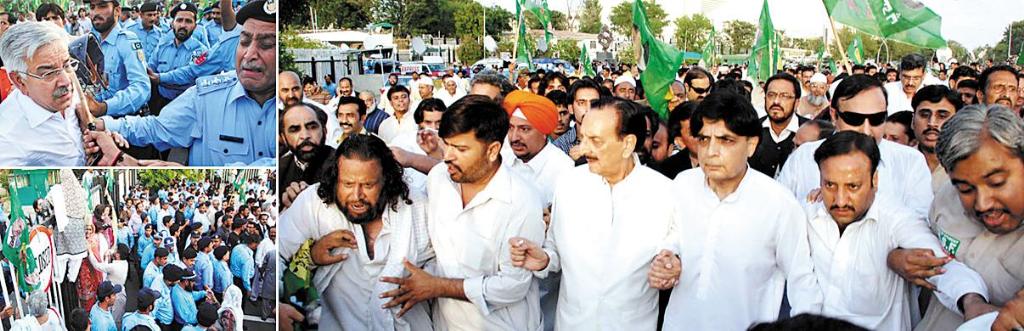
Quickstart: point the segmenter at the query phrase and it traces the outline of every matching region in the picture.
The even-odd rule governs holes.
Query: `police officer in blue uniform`
[[[221,20],[221,12],[219,1],[211,5],[210,9],[211,17],[210,21],[205,24],[203,28],[205,29],[208,41],[212,44],[216,43],[220,40],[220,36],[224,33],[224,29]]]
[[[276,81],[276,16],[277,4],[275,0],[249,2],[238,12],[237,19],[241,27],[238,47],[234,55],[236,70],[230,73],[199,78],[196,84],[166,106],[158,117],[129,117],[118,119],[106,116],[96,120],[97,131],[107,129],[121,134],[132,145],[153,145],[162,151],[172,147],[190,148],[188,162],[190,166],[216,166],[245,164],[256,165],[273,165],[276,158],[276,110],[274,97]],[[141,165],[169,165],[161,162],[140,161]]]
[[[89,109],[96,115],[124,116],[137,113],[148,101],[150,94],[150,82],[147,76],[145,67],[146,63],[143,44],[135,34],[122,28],[118,20],[121,10],[119,0],[91,0],[90,7],[92,15],[93,34],[100,42],[102,51],[104,55],[104,65],[103,72],[108,84],[106,88],[95,95],[87,98]]]
[[[159,2],[148,2],[140,5],[140,15],[138,20],[131,25],[124,28],[134,33],[143,44],[144,55],[147,60],[153,57],[154,51],[159,44],[163,35],[167,33],[167,26],[160,26],[160,6]]]
[[[153,57],[149,59],[148,65],[150,70],[156,72],[166,72],[192,63],[206,55],[207,47],[197,40],[193,34],[196,29],[196,20],[199,8],[190,3],[184,2],[177,5],[171,10],[172,24],[172,33],[165,34]],[[159,96],[162,102],[151,102],[151,110],[158,114],[163,105],[176,98],[188,88],[194,85],[191,81],[184,84],[171,84],[167,82],[158,84]]]
[[[211,45],[207,53],[186,66],[178,68],[168,72],[150,73],[151,79],[157,85],[162,83],[173,84],[190,84],[196,81],[198,77],[216,74],[235,70],[235,61],[234,56],[238,46],[240,29],[235,22],[235,13],[231,11],[224,11],[221,17],[221,21],[225,30],[218,43]],[[220,0],[221,3],[230,3],[230,0]]]

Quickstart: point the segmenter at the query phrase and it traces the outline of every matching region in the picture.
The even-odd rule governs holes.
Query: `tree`
[[[733,53],[748,53],[753,45],[754,39],[757,33],[757,26],[749,22],[738,20],[726,21],[724,27],[724,33],[730,41],[731,48]]]
[[[568,19],[565,13],[554,10],[550,10],[551,20],[551,29],[561,31],[568,30]],[[526,14],[524,19],[528,25],[527,25],[529,29],[543,29],[543,27],[538,20],[535,15],[530,14]]]
[[[675,45],[680,49],[686,51],[696,51],[702,49],[707,42],[713,27],[711,21],[705,16],[701,14],[695,14],[690,16],[682,16],[676,19],[674,23],[676,27],[675,34],[673,40]]]
[[[636,57],[635,57],[632,44],[628,44],[623,47],[617,52],[616,57],[621,63],[634,64],[636,63]]]
[[[600,33],[602,25],[601,15],[602,7],[599,0],[585,0],[583,6],[582,12],[580,16],[580,32],[595,34]]]
[[[1003,61],[1017,56],[1024,45],[1024,20],[1014,22],[1004,30],[1002,39],[994,45],[992,49],[987,56],[995,61]],[[1011,27],[1013,29],[1012,38],[1013,36],[1012,42],[1008,45]],[[1009,58],[1008,55],[1008,47],[1013,47],[1009,51]]]
[[[578,40],[565,39],[563,40],[558,40],[552,48],[551,46],[547,52],[542,53],[543,56],[563,59],[572,62],[578,59],[580,53],[580,49],[578,46]]]
[[[954,40],[948,40],[948,46],[952,51],[953,57],[962,63],[969,60],[970,56],[967,49],[960,43]]]
[[[506,32],[512,31],[512,24],[515,18],[513,13],[499,6],[493,6],[487,9],[486,16],[487,14],[486,26],[488,35],[499,36]]]
[[[372,2],[361,2],[357,0],[312,0],[310,5],[317,14],[317,19],[319,27],[327,27],[331,25],[335,28],[346,29],[351,29],[364,28],[371,22],[372,6]],[[308,9],[306,12],[308,18]]]
[[[632,29],[633,25],[632,16],[632,1],[625,1],[613,7],[611,14],[611,20],[614,32],[624,36],[632,36]],[[654,35],[660,35],[663,29],[667,24],[667,14],[662,7],[652,0],[643,0],[651,30]]]
[[[290,52],[290,50],[297,49],[310,49],[323,48],[324,46],[319,42],[303,38],[294,30],[289,27],[283,27],[279,37],[279,70],[284,71],[298,71],[294,64],[294,57]]]
[[[180,169],[151,169],[153,170],[139,171],[138,174],[139,180],[143,186],[151,190],[165,188],[170,184],[172,180],[179,179],[183,179],[195,182],[201,181],[206,178],[204,170]]]
[[[456,54],[461,63],[469,65],[478,61],[484,57],[484,50],[482,44],[473,36],[463,36],[460,40],[460,44],[456,50]]]

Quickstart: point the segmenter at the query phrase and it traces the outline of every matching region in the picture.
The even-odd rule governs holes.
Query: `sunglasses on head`
[[[883,111],[871,114],[865,114],[850,112],[837,111],[840,118],[847,124],[853,126],[860,126],[867,120],[871,126],[879,126],[883,124],[887,117],[887,112]]]

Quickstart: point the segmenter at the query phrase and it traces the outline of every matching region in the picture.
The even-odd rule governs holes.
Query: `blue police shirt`
[[[149,245],[142,253],[140,257],[141,266],[142,265],[148,266],[151,263],[154,258],[156,246],[154,245]]]
[[[210,46],[205,58],[191,63],[187,66],[168,72],[160,72],[159,76],[161,83],[180,84],[184,84],[195,81],[198,77],[216,74],[235,70],[235,57],[238,45],[241,28],[236,25],[235,29],[226,32],[220,36],[220,41]]]
[[[208,286],[212,289],[214,280],[213,271],[213,266],[210,260],[213,258],[213,255],[202,252],[198,252],[194,267],[196,275],[196,289],[204,289]]]
[[[122,116],[136,113],[142,106],[148,102],[150,95],[150,81],[145,68],[145,57],[143,44],[134,33],[121,28],[120,23],[115,23],[106,39],[102,38],[99,32],[94,28],[92,32],[97,39],[101,40],[101,49],[104,55],[104,72],[108,81],[108,87],[96,95],[96,100],[107,103],[107,114],[111,116]]]
[[[142,314],[137,311],[135,312],[127,313],[122,319],[123,330],[131,330],[135,327],[141,325],[147,327],[152,331],[160,331],[159,325],[157,324],[155,319],[152,315],[146,314]]]
[[[217,166],[260,163],[271,164],[276,158],[276,117],[275,98],[269,98],[261,104],[250,98],[233,71],[220,75],[203,77],[191,88],[163,108],[159,116],[138,117],[134,116],[117,119],[103,117],[107,129],[119,133],[133,145],[142,146],[153,144],[159,151],[173,147],[189,147],[189,166]]]
[[[147,60],[153,57],[155,53],[154,53],[162,38],[162,36],[169,34],[173,35],[173,33],[168,33],[167,29],[161,26],[153,25],[150,29],[146,30],[140,20],[124,28],[127,30],[133,32],[142,43],[145,57]]]
[[[173,321],[174,311],[171,298],[171,291],[162,279],[153,282],[151,288],[155,291],[159,292],[161,296],[156,300],[153,313],[159,324],[166,325],[170,325]]]
[[[226,262],[218,261],[214,261],[213,265],[214,273],[213,291],[216,293],[222,293],[229,287],[233,284],[233,276]]]
[[[206,32],[207,38],[210,44],[215,44],[220,41],[220,37],[225,31],[222,24],[216,22],[211,20],[209,23],[205,24],[203,28]]]
[[[162,280],[163,272],[163,267],[158,266],[154,263],[151,263],[146,266],[143,277],[143,287],[151,287],[152,283],[157,280]]]
[[[176,37],[172,34],[165,34],[157,47],[153,57],[149,58],[148,67],[155,72],[166,72],[186,66],[199,60],[206,56],[207,47],[200,42],[194,34],[180,45],[176,43]],[[160,95],[169,100],[175,99],[189,87],[194,86],[194,82],[187,82],[184,84],[174,84],[161,81],[158,87],[158,91]]]
[[[171,293],[174,311],[174,321],[184,325],[194,325],[198,323],[197,318],[198,311],[195,302],[198,300],[205,298],[205,292],[201,291],[187,291],[179,284],[172,289]]]
[[[92,306],[90,313],[91,329],[95,331],[117,331],[116,325],[113,317],[110,311],[106,311],[100,308],[97,303]]]
[[[251,249],[244,244],[239,244],[231,250],[230,268],[233,275],[241,279],[243,283],[244,291],[251,291],[251,280],[255,273],[255,266],[253,253]]]

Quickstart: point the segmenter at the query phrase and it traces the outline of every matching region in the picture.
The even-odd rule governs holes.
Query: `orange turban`
[[[511,116],[518,110],[534,128],[546,135],[551,134],[558,124],[558,115],[556,105],[550,100],[545,97],[530,92],[522,91],[513,91],[504,98],[503,106],[507,113]]]

